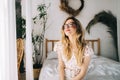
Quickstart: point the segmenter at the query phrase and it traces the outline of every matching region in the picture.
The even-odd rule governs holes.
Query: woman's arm
[[[90,60],[90,54],[89,56],[85,56],[84,59],[84,60],[81,66],[80,65],[81,69],[81,70],[79,74],[73,78],[71,79],[74,80],[82,80],[86,74]]]
[[[62,54],[58,53],[58,62],[59,72],[60,80],[65,80],[64,77],[64,62],[62,60],[61,55]]]

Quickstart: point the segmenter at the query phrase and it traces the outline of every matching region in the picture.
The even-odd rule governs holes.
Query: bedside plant
[[[41,50],[43,44],[40,43],[42,43],[41,38],[41,36],[37,35],[33,35],[35,36],[32,36],[33,50],[34,48],[33,53],[33,66],[34,70],[36,68],[41,68],[42,66],[42,58],[39,59],[39,55],[41,57],[44,55],[39,52],[44,52],[42,51]]]
[[[35,24],[37,24],[37,22],[40,22],[40,25],[41,29],[39,30],[41,30],[39,34],[34,34],[34,29],[33,32],[32,36],[33,50],[34,48],[33,55],[33,67],[34,79],[37,80],[38,80],[39,75],[42,65],[43,61],[42,63],[43,57],[43,53],[44,39],[45,32],[46,28],[47,16],[47,11],[48,7],[44,4],[40,4],[42,5],[39,5],[37,9],[38,11],[38,15],[33,18],[34,25]]]
[[[34,25],[35,23],[36,25],[39,21],[40,23],[41,30],[40,33],[36,35],[34,34],[31,35],[33,35],[32,40],[34,52],[33,50],[33,67],[34,69],[39,68],[43,67],[42,66],[43,54],[44,38],[46,28],[47,16],[48,18],[47,14],[47,10],[49,6],[48,7],[44,4],[40,4],[40,6],[39,4],[37,8],[38,14],[38,15],[33,18]],[[33,32],[34,33],[34,29]]]

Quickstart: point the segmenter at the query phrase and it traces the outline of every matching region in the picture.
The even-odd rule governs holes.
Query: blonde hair
[[[72,19],[73,20],[75,25],[76,25],[76,32],[77,36],[75,37],[75,41],[77,46],[76,46],[78,49],[76,53],[75,52],[75,57],[77,61],[77,64],[80,65],[82,64],[83,60],[84,53],[84,49],[86,44],[84,37],[84,31],[81,25],[80,20],[79,22],[76,18],[72,17],[68,17],[65,21],[62,27],[62,32],[61,30],[62,36],[62,41],[61,39],[64,48],[63,49],[63,54],[66,58],[68,60],[71,58],[72,54],[72,52],[69,38],[67,38],[69,37],[65,35],[64,30],[64,24],[65,24],[67,20]]]

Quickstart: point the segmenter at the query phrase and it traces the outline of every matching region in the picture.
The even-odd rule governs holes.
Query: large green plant
[[[32,40],[34,47],[34,49],[33,56],[34,54],[33,59],[34,63],[33,66],[34,68],[38,68],[42,66],[43,52],[44,38],[46,28],[47,18],[48,18],[47,14],[47,10],[49,6],[48,7],[44,4],[40,4],[40,6],[39,4],[37,8],[38,14],[38,15],[33,18],[34,23],[37,24],[39,22],[40,22],[41,32],[40,30],[41,33],[36,35],[32,34],[33,35]],[[40,59],[36,58],[39,56],[40,56]]]
[[[113,37],[115,46],[117,50],[118,51],[117,42],[117,20],[115,16],[109,11],[110,12],[103,11],[95,15],[93,19],[89,22],[86,28],[87,32],[90,33],[90,29],[93,28],[91,27],[97,23],[101,23],[107,26],[108,27],[108,31],[106,32],[109,32],[112,36]],[[118,53],[117,51],[117,56],[118,58]]]

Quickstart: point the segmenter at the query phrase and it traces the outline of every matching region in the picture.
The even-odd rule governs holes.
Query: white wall
[[[48,6],[48,3],[51,3],[51,5],[48,10],[48,18],[47,27],[49,27],[46,31],[45,37],[49,39],[59,39],[61,38],[60,29],[61,31],[61,26],[66,18],[69,16],[66,12],[64,12],[59,8],[60,4],[60,0],[43,0]],[[116,17],[117,13],[117,9],[116,11],[117,6],[116,3],[117,5],[117,0],[83,0],[85,1],[85,5],[82,11],[78,16],[75,17],[80,20],[84,28],[86,27],[89,22],[94,16],[96,14],[103,10],[107,11],[110,10]],[[106,26],[100,23],[99,23],[95,25],[94,26],[91,30],[91,34],[89,36],[86,32],[86,38],[88,39],[93,38],[91,39],[96,38],[100,38],[101,40],[101,55],[112,59],[116,59],[116,50],[113,44],[113,40],[110,34],[106,32],[108,31],[107,30]],[[37,5],[41,3],[43,1],[41,0],[33,0],[32,8],[33,12],[32,10],[33,18],[35,14],[36,16],[36,9]],[[75,1],[69,0],[71,5],[73,4],[73,8],[80,7],[78,6],[80,2],[78,1],[80,0],[73,0]],[[40,26],[41,25],[37,25],[33,27],[36,27],[36,31],[38,34]]]

